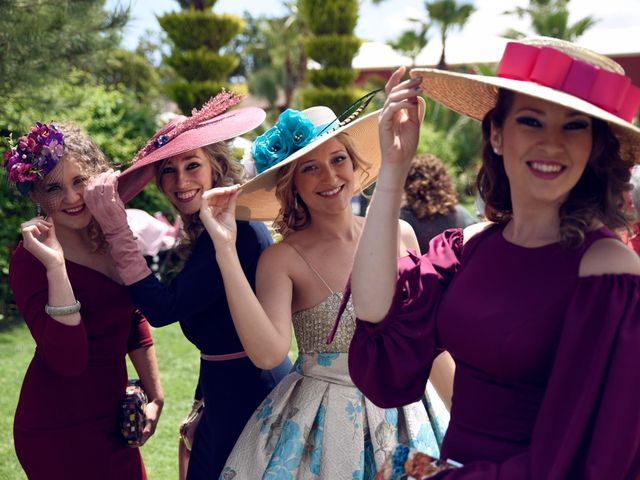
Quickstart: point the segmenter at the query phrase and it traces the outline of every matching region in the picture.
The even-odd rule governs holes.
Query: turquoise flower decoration
[[[307,145],[316,137],[319,131],[313,124],[302,112],[292,109],[288,109],[282,113],[274,126],[255,139],[251,151],[256,167],[257,173],[261,173],[271,167],[279,163],[295,152]]]

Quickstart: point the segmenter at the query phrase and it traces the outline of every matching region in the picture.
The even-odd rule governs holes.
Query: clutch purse
[[[122,436],[126,444],[134,446],[139,445],[142,439],[142,434],[146,421],[145,410],[147,402],[147,398],[139,379],[130,379],[125,390],[124,398],[120,404],[119,421],[119,425]]]
[[[204,399],[194,400],[191,411],[187,415],[181,422],[179,429],[180,438],[187,450],[191,452],[195,432],[200,421],[204,408]]]

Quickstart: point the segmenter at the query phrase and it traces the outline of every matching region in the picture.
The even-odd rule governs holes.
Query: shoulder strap
[[[313,266],[302,254],[293,244],[289,243],[286,243],[293,248],[296,253],[300,256],[310,269],[324,285],[329,291],[332,294],[336,293],[329,287],[329,286],[326,282],[318,272]]]

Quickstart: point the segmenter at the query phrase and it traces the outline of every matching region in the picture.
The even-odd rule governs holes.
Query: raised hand
[[[401,67],[392,74],[385,87],[387,97],[382,111],[380,115],[379,129],[380,141],[383,165],[407,167],[415,155],[419,137],[420,125],[420,118],[418,97],[422,91],[420,87],[421,78],[417,77],[404,81],[400,81],[405,72],[405,67]]]
[[[237,231],[235,215],[236,203],[240,188],[239,184],[234,186],[214,188],[205,192],[202,196],[202,201],[199,215],[212,240],[217,251],[219,251],[224,247],[235,246]]]
[[[110,253],[115,263],[119,274],[125,285],[130,285],[146,277],[151,273],[127,222],[127,217],[124,205],[117,192],[117,182],[120,172],[111,169],[90,179],[84,191],[83,196],[85,202],[94,217],[99,224],[105,237],[111,248]]]
[[[64,263],[64,252],[56,236],[54,224],[46,220],[41,216],[39,216],[21,224],[21,231],[23,238],[23,244],[26,250],[33,254],[45,267],[48,271],[53,268],[62,266]]]
[[[128,227],[124,205],[117,192],[117,182],[120,172],[109,169],[109,170],[93,177],[88,181],[83,194],[83,198],[93,216],[100,225],[106,237],[120,232]]]

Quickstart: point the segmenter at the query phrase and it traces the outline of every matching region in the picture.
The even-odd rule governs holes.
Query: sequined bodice
[[[327,346],[326,341],[334,323],[342,297],[341,293],[333,293],[324,300],[315,306],[296,312],[292,317],[294,330],[299,352],[304,353],[332,352],[347,353],[355,328],[355,318],[351,299],[348,301],[333,342]]]

